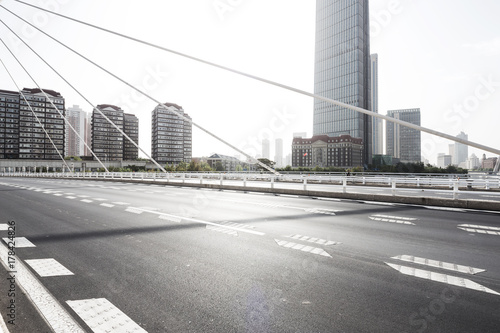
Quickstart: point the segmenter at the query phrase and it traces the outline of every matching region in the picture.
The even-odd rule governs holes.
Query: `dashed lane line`
[[[141,327],[109,301],[103,297],[98,299],[90,299],[67,301],[66,302],[91,329],[95,333],[120,332],[129,332],[146,333],[148,332]]]
[[[206,229],[209,230],[218,232],[226,234],[233,236],[238,236],[238,234],[235,230],[224,228],[226,227],[218,227],[210,225],[206,225]]]
[[[115,205],[106,203],[101,203],[100,206],[111,208],[116,206]]]
[[[500,231],[500,227],[495,227],[487,226],[477,225],[465,224],[461,224],[457,226],[462,227],[469,228],[482,229],[496,231]]]
[[[468,279],[453,276],[414,268],[395,264],[388,263],[386,262],[385,264],[405,275],[407,275],[438,282],[465,288],[497,295],[500,295],[500,293],[497,292],[481,285]]]
[[[391,258],[394,259],[409,262],[422,265],[439,268],[472,275],[486,271],[485,269],[476,268],[468,266],[461,265],[445,262],[424,258],[407,255],[399,255]]]
[[[37,309],[51,327],[54,332],[59,333],[85,333],[81,326],[72,318],[66,310],[50,293],[38,280],[22,262],[16,256],[16,263],[15,267],[16,271],[16,283],[22,287]],[[0,257],[5,267],[8,267],[8,250],[5,246],[0,244]]]
[[[76,199],[76,197],[72,196],[66,196],[67,199]]]
[[[26,238],[24,237],[16,237],[11,240],[8,238],[3,238],[4,242],[7,244],[11,244],[16,248],[35,247],[37,247],[35,245]]]
[[[86,199],[83,199],[79,201],[81,201],[82,202],[87,203],[91,203],[94,201]]]
[[[458,229],[460,229],[466,231],[470,233],[477,233],[482,234],[495,235],[500,236],[500,232],[496,231],[487,230],[471,228],[458,227]]]
[[[61,264],[56,260],[52,258],[46,259],[36,259],[24,260],[29,265],[42,277],[56,276],[75,275],[73,273]]]
[[[415,223],[405,220],[401,220],[394,218],[386,218],[374,216],[369,216],[369,219],[382,222],[392,223],[408,225],[415,225]]]

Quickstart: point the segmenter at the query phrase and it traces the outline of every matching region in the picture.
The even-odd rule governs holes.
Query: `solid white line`
[[[15,257],[16,261],[15,268],[17,272],[16,275],[16,283],[22,287],[30,299],[52,329],[55,333],[86,333],[79,325],[50,293],[24,265],[19,258]],[[5,246],[0,244],[0,257],[5,267],[8,267],[8,250]]]
[[[428,209],[435,210],[449,211],[462,212],[466,212],[466,210],[465,209],[455,208],[447,207],[429,206],[425,206],[423,207]]]
[[[400,255],[391,258],[395,259],[413,263],[418,264],[454,271],[473,275],[479,273],[486,271],[485,269],[476,268],[468,266],[461,265],[429,259],[411,256],[409,255]]]
[[[438,282],[443,283],[474,290],[489,293],[496,295],[500,295],[500,293],[485,287],[477,283],[467,279],[429,271],[417,269],[410,267],[393,264],[389,263],[385,263],[385,264],[405,275],[407,275]]]

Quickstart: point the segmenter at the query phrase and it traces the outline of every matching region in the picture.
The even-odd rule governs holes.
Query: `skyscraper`
[[[386,121],[386,153],[396,158],[399,158],[401,162],[421,162],[421,132],[417,130],[388,121]],[[387,116],[421,126],[421,121],[420,108],[413,109],[397,110],[388,111]]]
[[[468,157],[468,146],[457,142],[455,142],[454,147],[453,160],[453,164],[458,166],[462,163],[466,162]],[[468,135],[466,134],[462,131],[456,137],[464,140],[468,140]]]
[[[314,92],[319,95],[366,109],[371,111],[369,17],[369,5],[368,0],[317,0],[316,9],[315,81]],[[351,110],[333,105],[319,100],[314,100],[313,136],[325,134],[334,137],[346,134],[356,138],[361,138],[363,142],[363,164],[371,164],[372,152],[372,122],[370,116]]]
[[[262,142],[262,157],[265,158],[270,159],[270,141],[267,139],[263,139]]]
[[[371,96],[371,103],[372,107],[371,111],[379,114],[378,103],[378,54],[373,54],[370,56],[370,60]],[[377,154],[379,155],[383,154],[383,123],[382,119],[373,117],[372,118],[373,154]]]
[[[276,163],[275,167],[283,167],[283,140],[280,138],[279,138],[275,140],[275,156],[274,160]]]
[[[182,162],[190,163],[192,156],[192,123],[180,117],[166,107],[173,108],[176,112],[181,114],[187,118],[191,119],[189,115],[185,113],[182,107],[176,104],[170,103],[165,103],[166,106],[160,104],[152,111],[152,158],[161,164],[172,164],[177,165]]]

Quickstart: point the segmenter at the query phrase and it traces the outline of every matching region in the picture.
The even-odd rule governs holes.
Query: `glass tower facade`
[[[421,132],[417,130],[388,121],[386,121],[386,153],[396,158],[399,158],[401,162],[421,162]],[[421,119],[420,108],[415,109],[395,110],[388,111],[387,116],[421,126]]]
[[[369,21],[369,5],[368,0],[317,0],[316,7],[315,81],[314,93],[319,95],[366,109],[371,110]],[[351,110],[333,105],[316,99],[314,105],[313,135],[320,135],[324,134],[331,136],[349,135],[363,140],[363,164],[371,164],[372,152],[372,120],[370,116]]]

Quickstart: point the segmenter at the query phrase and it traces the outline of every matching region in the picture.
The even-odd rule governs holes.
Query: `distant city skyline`
[[[431,2],[370,0],[370,51],[379,55],[379,112],[416,106],[422,109],[422,125],[454,135],[462,131],[468,134],[470,140],[487,145],[500,120],[500,113],[494,112],[500,104],[500,69],[497,63],[500,52],[499,24],[496,15],[500,10],[500,2],[492,0],[484,0],[479,6],[473,2],[459,2],[448,0]],[[221,16],[209,2],[151,1],[144,5],[125,0],[119,2],[111,0],[103,7],[102,2],[90,0],[85,2],[62,2],[53,8],[60,13],[99,25],[254,74],[262,76],[312,92],[314,82],[315,2],[287,0],[245,2]],[[122,40],[34,10],[10,0],[3,0],[2,5],[18,13],[44,30],[74,47],[89,57],[155,97],[179,102],[198,122],[253,156],[261,149],[259,143],[264,137],[273,142],[277,138],[283,138],[284,156],[291,152],[293,132],[312,132],[312,99],[261,84]],[[150,112],[156,104],[107,76],[47,39],[4,11],[1,18],[38,51],[94,103],[106,101],[119,106],[126,112],[136,114],[140,121],[141,147],[150,152]],[[85,112],[92,112],[92,107],[54,75],[2,26],[0,32],[7,44],[44,88],[60,91],[68,105],[79,105]],[[215,151],[232,156],[239,154],[193,127],[193,156],[205,156]],[[422,134],[422,156],[435,164],[438,152],[447,152],[450,141]],[[35,87],[2,45],[0,55],[20,86]],[[0,87],[7,90],[17,90],[8,76],[1,74]],[[481,157],[484,152],[473,147],[469,152]],[[163,18],[165,12],[177,13],[166,22]],[[161,29],[152,29],[152,22],[161,22]],[[259,26],[254,25],[255,17],[259,17]],[[426,17],[426,25],[421,24],[421,17]],[[163,31],[177,31],[166,35]],[[114,52],[101,52],[105,48]]]

